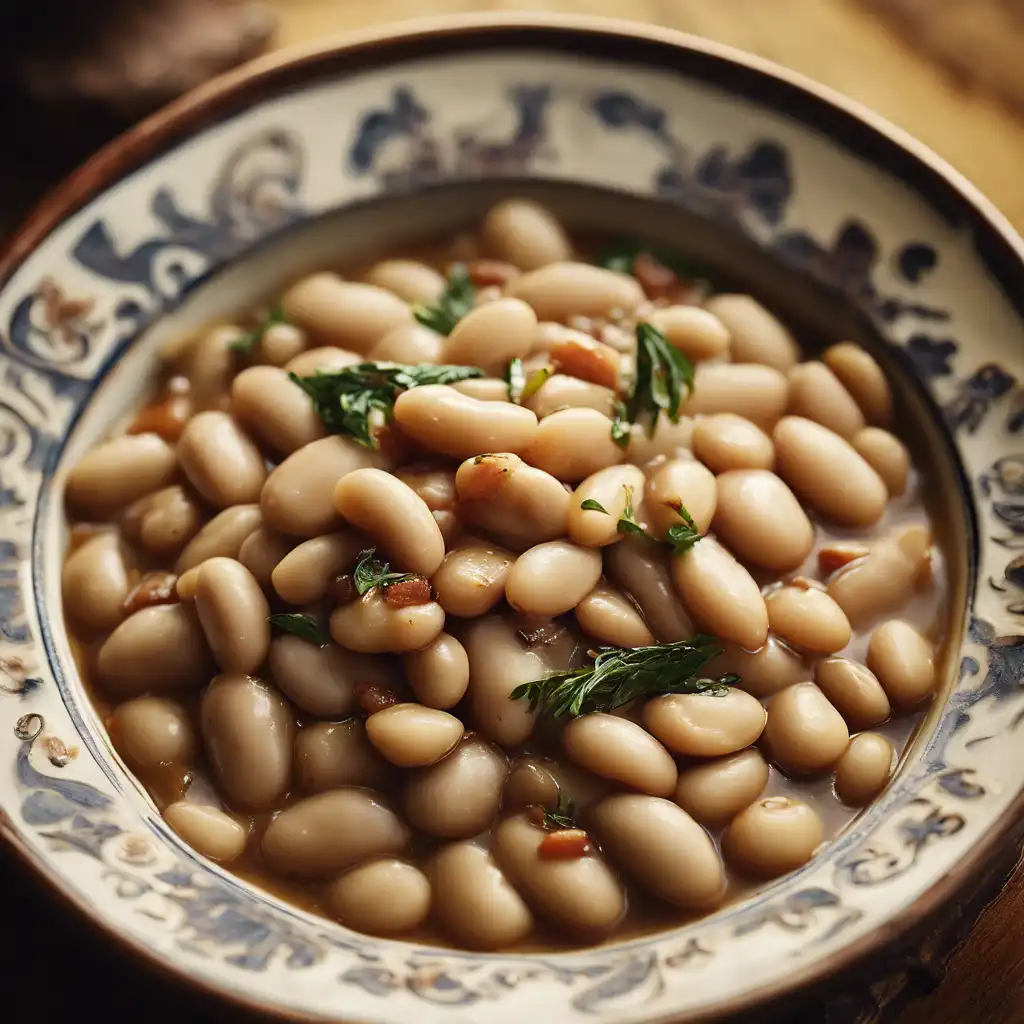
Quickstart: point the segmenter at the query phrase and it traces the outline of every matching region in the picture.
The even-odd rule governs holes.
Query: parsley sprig
[[[257,326],[229,344],[228,348],[246,355],[252,354],[262,341],[265,334],[270,327],[279,324],[287,323],[281,305],[277,304],[271,308]]]
[[[511,690],[510,699],[528,699],[531,711],[540,707],[553,718],[611,711],[637,698],[670,693],[701,693],[720,697],[740,679],[732,673],[713,680],[699,675],[708,662],[723,650],[713,636],[700,635],[692,639],[631,649],[602,647],[591,653],[593,664],[575,670],[553,673],[543,678],[524,683]]]
[[[684,553],[694,546],[703,537],[685,506],[679,501],[672,506],[683,521],[668,528],[665,541],[673,548],[672,553],[676,555]],[[634,495],[632,486],[624,484],[625,499],[623,511],[617,523],[617,532],[625,534],[645,534],[644,528],[635,520]],[[589,498],[580,503],[581,510],[594,511],[608,515],[608,510],[595,499]]]
[[[626,417],[631,423],[644,420],[648,436],[653,436],[661,411],[673,423],[679,422],[684,402],[694,387],[694,368],[684,354],[669,343],[662,332],[649,323],[641,322],[636,327],[637,346],[635,375],[631,394],[626,403]]]
[[[376,587],[386,588],[392,584],[414,581],[422,578],[416,574],[391,573],[389,562],[376,559],[376,548],[372,547],[360,552],[352,575],[353,583],[358,595],[362,596]]]
[[[435,303],[430,305],[420,304],[413,306],[412,313],[416,320],[423,325],[443,335],[449,335],[460,319],[469,313],[474,307],[476,296],[476,289],[465,265],[458,262],[450,267],[447,286]]]
[[[309,395],[319,416],[329,433],[348,435],[367,447],[377,447],[374,435],[374,414],[384,422],[390,420],[397,397],[404,391],[424,385],[447,384],[485,376],[484,371],[476,367],[431,364],[409,365],[384,362],[367,362],[332,371],[319,371],[311,376],[300,377],[291,372],[290,379]]]

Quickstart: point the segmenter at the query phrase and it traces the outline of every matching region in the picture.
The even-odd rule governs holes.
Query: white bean
[[[640,613],[626,595],[608,584],[599,583],[594,589],[577,603],[574,612],[577,623],[584,633],[603,644],[619,647],[640,647],[655,644],[655,639]]]
[[[835,785],[837,794],[844,803],[853,806],[862,806],[868,803],[882,791],[890,778],[895,758],[895,752],[889,740],[878,734],[866,732],[852,738],[847,750],[837,764],[835,770]]]
[[[391,763],[404,768],[429,766],[442,759],[456,746],[463,734],[464,726],[458,718],[443,711],[412,703],[398,703],[369,716],[366,723],[367,737],[383,757]]]
[[[195,593],[195,607],[208,642],[222,671],[249,674],[256,672],[265,659],[270,645],[269,610],[268,602],[255,578],[241,563],[227,558],[214,558],[202,563]]]
[[[717,827],[725,824],[760,797],[768,783],[769,767],[761,753],[753,746],[742,751],[682,770],[674,796],[675,802],[706,827]]]
[[[308,349],[296,356],[283,367],[285,371],[301,377],[314,375],[318,371],[330,372],[363,362],[365,357],[341,348],[329,346]]]
[[[765,644],[755,652],[746,651],[738,645],[729,643],[723,644],[724,652],[708,663],[707,672],[710,677],[717,677],[729,673],[740,675],[739,687],[758,698],[767,697],[795,683],[808,680],[811,672],[804,664],[799,655],[776,637],[769,635]]]
[[[572,316],[599,317],[631,312],[644,301],[644,293],[636,278],[588,264],[570,262],[553,262],[510,281],[505,293],[526,302],[535,310],[538,320],[564,323]]]
[[[431,901],[431,886],[423,872],[407,862],[389,857],[371,861],[349,870],[328,887],[326,898],[330,913],[342,923],[361,932],[390,937],[407,934],[422,924],[428,915]]]
[[[664,413],[660,413],[655,431],[651,434],[644,423],[636,423],[631,427],[626,453],[626,461],[642,467],[646,467],[660,457],[675,459],[691,449],[695,421],[692,417],[683,416],[674,424]]]
[[[377,752],[367,738],[363,719],[351,718],[337,723],[318,723],[301,728],[296,734],[294,763],[297,786],[306,793],[315,793],[351,786],[379,789],[387,787],[392,780],[394,770]]]
[[[293,324],[281,322],[270,324],[262,333],[256,352],[259,362],[281,368],[307,349],[308,340],[305,332]]]
[[[498,546],[473,538],[466,538],[463,544],[448,553],[431,581],[437,595],[437,601],[447,614],[465,618],[474,618],[484,615],[504,598],[506,582],[515,558],[512,553]]]
[[[772,632],[798,649],[819,653],[830,654],[843,649],[850,641],[852,632],[849,621],[837,603],[822,590],[804,588],[797,586],[785,586],[771,592],[765,599]]]
[[[408,323],[401,323],[390,330],[377,342],[366,357],[369,362],[391,362],[414,365],[421,364],[435,364],[443,361],[444,340],[443,336],[411,319]]]
[[[785,372],[799,360],[799,348],[787,328],[751,296],[742,294],[718,294],[708,299],[704,307],[719,319],[731,335],[731,354],[735,362],[760,363]]]
[[[117,534],[109,531],[91,536],[67,558],[62,569],[62,595],[66,612],[74,619],[89,629],[104,632],[114,629],[124,618],[124,602],[131,589],[124,549]]]
[[[180,485],[172,485],[141,498],[127,509],[121,521],[122,532],[128,537],[139,542],[149,553],[159,556],[166,556],[177,552],[196,536],[202,523],[202,511],[196,499]]]
[[[163,765],[188,763],[194,753],[195,737],[191,722],[184,708],[176,702],[159,697],[140,697],[119,704],[112,715],[109,728],[119,750],[133,766],[141,770],[155,769]]]
[[[864,415],[854,399],[827,365],[817,361],[809,361],[793,367],[789,372],[789,413],[817,422],[848,440],[865,426]]]
[[[229,863],[240,857],[248,841],[248,830],[233,817],[217,808],[192,802],[178,801],[168,806],[164,811],[164,818],[175,832],[197,852],[219,863]]]
[[[787,688],[774,696],[768,708],[768,720],[763,734],[772,758],[788,773],[800,775],[818,772],[833,766],[845,751],[849,740],[849,731],[842,717],[814,683],[804,682]]]
[[[884,372],[870,354],[858,345],[848,342],[832,345],[823,355],[824,361],[858,403],[869,423],[882,427],[889,427],[893,416],[893,396]]]
[[[566,541],[550,541],[531,548],[518,557],[511,569],[506,582],[506,601],[518,611],[533,615],[556,616],[572,610],[596,585],[602,573],[602,562],[600,553],[592,548],[581,547]]]
[[[219,509],[259,500],[260,491],[267,476],[263,458],[256,446],[228,414],[217,411],[206,411],[193,416],[185,426],[177,445],[177,454],[183,470],[191,483],[207,501]]]
[[[336,608],[330,617],[330,632],[335,641],[349,650],[367,653],[403,653],[422,649],[434,641],[444,628],[445,614],[441,606],[434,601],[402,607],[391,607],[380,588],[374,588],[361,598]]]
[[[305,605],[317,602],[327,594],[331,584],[337,576],[354,567],[359,553],[372,545],[365,534],[352,531],[320,535],[300,543],[284,556],[271,573],[271,581],[277,594],[290,604]]]
[[[818,816],[807,804],[784,797],[770,797],[759,801],[739,813],[723,836],[722,849],[728,863],[745,874],[760,878],[774,878],[797,869],[811,858],[823,839],[822,825]]]
[[[612,779],[629,787],[654,796],[669,796],[674,791],[678,773],[672,757],[663,745],[633,721],[610,714],[594,713],[574,718],[562,732],[562,744],[567,754],[574,762],[602,777]]]
[[[437,300],[446,288],[446,280],[438,270],[422,262],[405,259],[387,259],[374,264],[365,274],[365,283],[377,286],[392,292],[408,303],[430,304]]]
[[[261,527],[249,535],[243,542],[238,552],[237,560],[250,571],[262,588],[267,589],[271,587],[272,574],[275,567],[289,554],[293,547],[294,540]]]
[[[287,455],[324,435],[324,427],[308,396],[290,380],[286,372],[275,366],[251,366],[237,375],[232,384],[232,415],[253,435],[278,454]]]
[[[555,411],[540,422],[530,443],[521,452],[524,460],[560,480],[578,483],[598,470],[623,462],[625,452],[611,437],[611,420],[599,412],[585,407]]]
[[[899,439],[889,432],[876,427],[866,427],[852,436],[851,443],[855,449],[882,478],[890,495],[894,497],[902,495],[906,490],[910,467],[910,456],[906,447]]]
[[[475,399],[488,402],[510,402],[508,383],[499,377],[486,377],[484,378],[473,378],[453,383],[451,387],[460,393]]]
[[[561,225],[545,207],[529,199],[509,198],[498,203],[488,211],[481,226],[481,240],[486,252],[496,258],[506,261],[523,270],[532,270],[572,258],[572,246]]]
[[[258,504],[236,506],[223,510],[205,525],[186,546],[177,559],[174,570],[180,576],[212,557],[238,558],[243,542],[262,524],[262,514]]]
[[[694,455],[714,473],[718,474],[732,470],[749,469],[771,469],[774,462],[774,447],[770,438],[756,424],[734,413],[721,413],[698,418],[693,427],[692,447]]]
[[[522,403],[542,419],[554,412],[564,408],[589,408],[610,417],[613,412],[616,399],[615,393],[611,388],[563,374],[555,374],[549,377],[537,390]]]
[[[590,547],[601,547],[619,542],[624,535],[617,529],[618,520],[624,516],[627,501],[640,502],[645,484],[644,474],[637,466],[620,465],[606,468],[593,473],[580,483],[572,495],[568,511],[568,534],[575,543]],[[605,511],[582,508],[587,501],[598,503]]]
[[[784,415],[788,400],[789,387],[787,378],[777,370],[768,366],[745,362],[728,363],[701,363],[696,367],[694,389],[684,406],[684,413],[689,417],[725,413],[735,413],[745,417],[763,429],[770,429]]]
[[[708,531],[717,507],[717,490],[715,476],[700,463],[694,460],[673,459],[651,471],[644,493],[644,514],[649,523],[651,534],[664,540],[670,528],[684,523],[679,509],[684,508],[702,535]]]
[[[871,636],[867,656],[867,666],[875,674],[890,700],[896,707],[909,708],[919,703],[934,692],[936,685],[936,673],[932,644],[908,623],[901,620],[891,620],[875,628]]]
[[[81,514],[99,518],[169,484],[177,466],[176,450],[155,433],[125,435],[97,445],[78,461],[68,474],[66,486],[66,497],[73,509]]]
[[[452,708],[462,699],[468,687],[470,671],[468,657],[462,644],[454,637],[442,632],[431,644],[422,650],[406,654],[402,659],[407,679],[418,701],[428,707],[442,709]]]
[[[730,332],[720,318],[708,309],[692,306],[681,305],[656,309],[646,319],[663,333],[670,345],[679,350],[693,363],[722,357],[729,351],[731,340]]]
[[[723,696],[709,693],[687,694],[669,694],[651,699],[643,706],[642,719],[645,728],[673,752],[686,756],[713,757],[733,753],[753,744],[765,729],[766,713],[760,702],[744,691],[730,687]]]
[[[888,697],[873,672],[862,664],[845,658],[832,657],[819,661],[815,667],[815,681],[826,697],[844,717],[852,732],[874,727],[887,720],[891,713]]]
[[[474,309],[460,320],[444,342],[443,359],[445,363],[478,366],[491,376],[502,376],[512,358],[523,358],[531,351],[537,331],[537,318],[532,308],[520,299],[503,298]]]

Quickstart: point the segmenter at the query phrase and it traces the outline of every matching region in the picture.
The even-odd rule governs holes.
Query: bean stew
[[[115,747],[176,833],[197,851],[293,901],[363,932],[484,950],[566,948],[678,925],[803,865],[886,786],[917,721],[939,685],[950,594],[946,567],[885,372],[865,348],[844,340],[804,353],[789,328],[750,295],[717,292],[671,252],[625,241],[601,250],[571,237],[542,204],[512,197],[492,207],[475,233],[339,274],[327,269],[297,280],[265,308],[200,332],[168,355],[158,395],[70,470],[65,491],[72,537],[63,568],[64,607],[79,665]]]

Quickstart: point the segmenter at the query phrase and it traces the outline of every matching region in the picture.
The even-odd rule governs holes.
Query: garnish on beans
[[[577,859],[584,856],[592,849],[588,833],[582,829],[574,828],[569,828],[550,832],[545,837],[538,848],[538,852],[541,858],[563,860]]]
[[[241,336],[229,345],[230,349],[245,355],[251,355],[260,344],[267,331],[276,324],[282,324],[287,322],[280,304],[272,307],[255,327]]]
[[[473,309],[476,299],[476,285],[465,265],[457,262],[449,270],[447,287],[434,304],[414,306],[412,312],[418,322],[442,335],[449,335],[459,321]]]
[[[382,587],[386,590],[396,585],[420,582],[425,582],[421,576],[415,574],[391,572],[389,563],[375,558],[377,548],[373,547],[360,552],[352,574],[353,583],[357,594],[361,597],[376,587]],[[427,588],[429,599],[429,584]],[[419,601],[410,603],[424,603]]]
[[[269,616],[268,621],[270,625],[281,631],[289,633],[318,646],[323,646],[328,642],[328,638],[324,635],[319,625],[313,616],[301,613],[277,613]]]

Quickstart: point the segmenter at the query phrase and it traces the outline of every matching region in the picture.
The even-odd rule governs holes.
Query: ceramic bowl
[[[0,831],[17,852],[103,929],[194,985],[285,1017],[427,1024],[679,1020],[746,1009],[828,976],[902,933],[977,877],[1018,830],[1024,781],[1024,353],[1024,249],[1008,225],[965,180],[899,131],[795,75],[705,41],[608,23],[466,20],[398,29],[261,64],[198,91],[110,145],[45,201],[11,243],[0,268]],[[275,284],[330,257],[473,217],[493,194],[547,189],[568,213],[668,235],[733,271],[749,288],[796,308],[833,337],[854,335],[881,351],[947,501],[955,599],[947,683],[884,795],[806,866],[751,898],[673,932],[563,955],[479,955],[369,938],[300,912],[205,861],[176,839],[111,748],[74,667],[61,611],[59,572],[65,536],[61,489],[68,465],[134,403],[152,373],[155,348],[178,332],[239,307]]]

